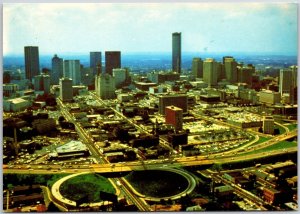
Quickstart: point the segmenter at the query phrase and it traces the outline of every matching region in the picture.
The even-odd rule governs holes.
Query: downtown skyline
[[[92,51],[111,51],[115,50],[125,52],[172,52],[172,42],[170,36],[173,32],[182,32],[182,52],[196,52],[200,53],[225,52],[266,53],[288,55],[297,55],[297,4],[241,3],[171,3],[127,3],[73,4],[47,4],[4,4],[3,13],[3,55],[23,54],[23,46],[39,46],[41,54],[68,53],[84,53]]]

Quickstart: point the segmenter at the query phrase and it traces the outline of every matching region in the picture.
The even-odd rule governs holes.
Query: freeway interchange
[[[297,129],[289,132],[286,128],[287,133],[276,136],[276,138],[264,134],[249,130],[248,132],[255,136],[253,140],[237,148],[222,152],[218,152],[208,155],[201,155],[186,157],[177,155],[173,155],[168,158],[152,160],[143,160],[141,157],[140,160],[115,163],[110,163],[96,147],[95,147],[93,138],[74,118],[64,103],[58,98],[57,102],[60,108],[61,113],[65,117],[67,121],[72,122],[78,135],[82,141],[88,148],[96,162],[95,164],[87,165],[74,164],[69,166],[57,164],[49,164],[11,165],[3,165],[3,173],[26,174],[73,174],[90,172],[91,173],[109,173],[128,172],[138,170],[144,170],[174,168],[193,166],[209,166],[215,164],[219,164],[239,162],[247,160],[252,160],[262,158],[266,156],[273,156],[297,152],[297,147],[287,148],[283,150],[279,149],[267,152],[252,152],[254,151],[266,148],[279,142],[297,136]],[[134,194],[123,178],[113,178],[112,181],[118,186],[117,184],[121,184],[120,190],[122,194],[128,198],[132,203],[136,204],[140,211],[151,211],[150,207],[141,199]],[[114,107],[108,107],[119,117],[123,119],[133,126],[142,133],[150,134],[145,128],[139,125],[119,112]],[[240,130],[242,128],[218,120],[201,115],[192,110],[192,114],[204,120],[209,120],[215,123],[219,124]],[[170,149],[172,154],[177,154],[164,138],[160,137],[160,145],[169,149]],[[89,94],[101,105],[106,105],[106,103],[93,93]],[[257,143],[259,136],[271,138],[261,143]],[[222,177],[214,176],[214,179],[221,181],[226,185],[226,181]],[[245,194],[237,186],[236,191],[241,195]]]

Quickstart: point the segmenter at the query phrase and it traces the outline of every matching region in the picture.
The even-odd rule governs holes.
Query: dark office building
[[[162,95],[158,97],[159,99],[159,112],[161,115],[165,115],[165,108],[168,106],[172,106],[172,105],[182,109],[184,114],[185,113],[186,113],[188,109],[188,99],[187,95],[183,94],[175,94],[173,95]]]
[[[26,79],[29,79],[31,82],[33,78],[33,77],[39,74],[39,54],[38,47],[36,46],[26,46],[25,48],[24,46],[25,60],[25,69]]]
[[[93,75],[96,75],[97,73],[97,68],[100,68],[101,69],[100,72],[101,74],[102,67],[102,59],[101,52],[90,52],[90,67],[92,70]]]
[[[52,59],[52,70],[50,75],[51,79],[51,84],[53,84],[58,85],[59,83],[59,79],[63,77],[63,59],[58,57],[56,53]]]
[[[172,34],[172,69],[174,72],[181,73],[181,33],[180,33],[177,32]]]
[[[112,75],[112,70],[116,68],[121,68],[121,52],[119,51],[106,51],[105,54],[105,72],[111,75]]]

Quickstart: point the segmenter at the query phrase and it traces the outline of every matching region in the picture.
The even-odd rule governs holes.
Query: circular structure
[[[98,186],[92,183],[94,182],[96,178],[95,179],[91,179],[87,180],[79,176],[94,175],[89,172],[85,172],[83,173],[73,174],[62,178],[53,184],[52,188],[51,189],[52,194],[56,200],[60,201],[63,204],[76,207],[76,200],[78,200],[83,197],[87,197],[90,201],[89,205],[90,207],[101,206],[103,203],[99,197],[99,201],[93,199],[97,199],[97,196],[93,197],[94,196],[90,194],[96,194],[99,196],[101,190],[106,190],[104,189],[99,189],[99,184]],[[108,183],[107,181],[105,185],[109,183],[115,188],[113,189],[117,189],[115,185],[108,178]],[[78,178],[76,182],[75,180],[76,176]],[[119,193],[119,191],[117,191],[117,196]],[[99,175],[95,175],[96,177]]]
[[[82,175],[79,175],[75,177],[69,179],[64,182],[60,187],[60,191],[61,193],[64,197],[69,199],[75,201],[81,200],[83,198],[90,203],[95,203],[101,201],[100,194],[101,190],[103,192],[114,194],[115,190],[109,181],[104,177],[98,174],[86,174]]]
[[[151,201],[159,201],[163,199],[166,200],[170,199],[173,200],[177,199],[183,196],[192,192],[196,185],[196,182],[193,176],[186,172],[181,170],[175,169],[155,169],[157,170],[138,171],[134,172],[134,174],[130,176],[130,182],[128,181],[137,195]]]

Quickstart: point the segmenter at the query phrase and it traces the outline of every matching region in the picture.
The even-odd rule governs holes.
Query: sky
[[[70,53],[84,53],[92,51],[103,51],[119,50],[123,52],[172,52],[172,32],[182,32],[182,52],[242,52],[296,55],[298,52],[297,5],[290,3],[187,3],[164,3],[87,3],[83,4],[77,3],[30,3],[24,4],[20,3],[4,4],[3,9],[3,55],[24,54],[24,46],[39,46],[39,54]]]

